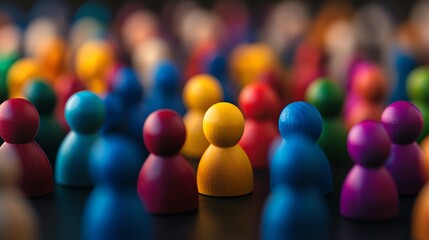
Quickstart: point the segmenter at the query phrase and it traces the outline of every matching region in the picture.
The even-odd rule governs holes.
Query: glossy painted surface
[[[171,110],[166,109],[162,109],[156,111],[149,115],[143,128],[143,133],[146,146],[150,153],[149,157],[145,161],[140,171],[137,188],[138,194],[145,208],[149,213],[160,214],[172,214],[190,211],[194,210],[198,208],[198,195],[195,174],[188,161],[179,153],[185,141],[186,133],[185,126],[179,114]]]
[[[245,117],[245,127],[243,135],[239,142],[239,144],[247,154],[251,162],[254,169],[262,169],[268,167],[269,150],[272,142],[279,136],[278,130],[274,120],[278,118],[279,100],[275,92],[265,83],[252,83],[245,87],[240,94],[239,99],[239,105],[242,110]]]
[[[384,128],[389,136],[392,143],[392,147],[386,165],[387,169],[388,169],[395,181],[400,194],[417,194],[427,181],[427,175],[425,167],[425,157],[423,152],[415,141],[416,141],[420,134],[423,127],[423,118],[419,109],[411,103],[406,101],[398,101],[389,105],[383,112],[381,122]]]
[[[89,155],[92,145],[96,142],[100,135],[99,133],[105,118],[105,108],[100,98],[90,91],[82,91],[76,93],[70,97],[66,104],[65,111],[65,117],[71,129],[61,144],[57,154],[55,173],[55,180],[57,184],[68,186],[84,187],[93,186],[93,182],[89,173]]]
[[[328,229],[329,223],[327,209],[322,197],[317,188],[317,180],[319,179],[318,162],[319,151],[318,146],[314,144],[312,140],[307,137],[299,135],[288,138],[288,143],[284,145],[284,150],[282,155],[276,155],[271,163],[270,169],[271,179],[276,179],[277,183],[266,202],[262,215],[261,226],[261,239],[328,239]]]
[[[31,197],[45,195],[52,192],[54,186],[52,169],[48,159],[42,148],[33,140],[38,130],[39,116],[35,107],[27,100],[14,98],[3,102],[0,106],[0,136],[6,141],[0,148],[0,153],[5,154],[4,156],[14,156],[21,166],[21,174],[18,183],[25,195]]]
[[[148,238],[151,227],[148,214],[145,212],[136,192],[136,185],[140,168],[142,164],[142,156],[137,145],[131,141],[121,136],[108,136],[101,139],[95,143],[90,156],[90,169],[91,175],[95,182],[95,187],[88,198],[83,215],[82,230],[82,239],[90,240],[101,239],[144,239]]]
[[[389,155],[391,147],[388,135],[381,125],[375,121],[367,120],[353,127],[349,132],[347,145],[349,153],[352,159],[356,164],[348,174],[344,181],[341,192],[340,203],[340,214],[344,217],[357,220],[372,221],[388,220],[397,217],[399,213],[398,191],[395,182],[390,174],[384,166],[385,161]]]

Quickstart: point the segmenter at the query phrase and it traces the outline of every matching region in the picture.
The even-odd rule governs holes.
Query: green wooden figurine
[[[54,112],[56,105],[57,98],[55,93],[49,85],[43,81],[39,80],[35,80],[27,86],[25,91],[26,97],[36,108],[39,112],[40,118],[39,130],[36,136],[35,140],[43,149],[47,155],[51,164],[54,170],[55,161],[58,149],[66,134],[65,130],[61,126],[54,116]]]
[[[332,166],[333,165],[347,165],[352,163],[348,155],[346,145],[347,135],[347,131],[341,117],[341,113],[344,100],[344,92],[338,85],[329,79],[325,78],[320,78],[312,83],[307,90],[306,95],[306,101],[315,106],[321,114],[323,119],[323,128],[322,133],[318,141],[319,144],[324,151]]]
[[[410,74],[407,80],[407,93],[412,103],[417,106],[420,110],[422,114],[423,118],[423,129],[417,141],[420,143],[429,133],[429,67],[420,67],[413,70]]]

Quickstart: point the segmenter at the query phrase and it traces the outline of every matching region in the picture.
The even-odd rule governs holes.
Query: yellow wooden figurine
[[[75,69],[78,76],[85,85],[87,89],[97,94],[102,94],[107,92],[107,84],[105,79],[107,72],[113,64],[114,58],[113,50],[111,48],[107,43],[100,40],[90,40],[92,41],[85,42],[78,50],[76,54],[75,61]]]
[[[273,49],[269,46],[265,44],[259,43],[254,43],[250,44],[243,44],[234,49],[232,53],[230,58],[230,62],[233,79],[237,81],[237,85],[242,88],[251,83],[258,81],[262,74],[272,71],[276,72],[280,70],[280,65],[275,53]]]
[[[38,65],[34,60],[28,58],[24,58],[15,62],[10,68],[8,72],[7,80],[7,84],[9,92],[9,96],[12,98],[21,97],[21,99],[24,95],[23,90],[28,82],[32,80],[37,77],[42,77],[40,69]]]
[[[251,164],[248,157],[244,151],[238,144],[244,130],[244,118],[241,112],[235,105],[225,102],[221,102],[215,104],[209,108],[205,114],[203,121],[203,130],[206,137],[211,144],[204,153],[200,161],[197,172],[197,184],[199,193],[210,196],[227,197],[239,196],[251,193],[253,190],[253,173]]]
[[[188,111],[184,117],[183,120],[185,124],[187,133],[186,136],[186,140],[182,152],[183,154],[192,159],[200,159],[204,152],[210,144],[204,135],[203,128],[203,121],[204,115],[208,108],[214,104],[223,100],[223,92],[218,80],[210,75],[204,74],[196,75],[187,82],[184,88],[183,95],[183,99]]]
[[[420,192],[415,201],[414,206],[412,217],[412,226],[411,231],[412,235],[412,239],[419,240],[429,240],[429,184],[426,184]]]
[[[54,82],[60,75],[64,73],[66,65],[65,61],[67,52],[67,48],[65,40],[59,36],[52,36],[43,41],[42,44],[35,49],[34,55],[34,59],[38,64],[42,70],[47,76],[50,81]]]

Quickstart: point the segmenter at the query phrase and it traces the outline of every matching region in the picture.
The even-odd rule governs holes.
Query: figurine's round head
[[[380,167],[384,164],[388,157],[390,152],[391,143],[389,137],[383,127],[378,122],[371,120],[366,120],[362,122],[352,127],[352,128],[349,132],[347,140],[347,148],[350,156],[354,162],[365,167],[370,168],[375,168]]]
[[[154,80],[154,88],[164,90],[162,91],[168,92],[175,91],[181,84],[180,74],[178,68],[170,61],[165,60],[167,61],[160,62],[155,68],[153,82]]]
[[[270,166],[271,178],[276,180],[280,184],[295,188],[308,186],[310,184],[315,182],[319,170],[317,160],[318,149],[313,140],[303,135],[294,135],[287,139],[287,144],[281,144],[275,153]]]
[[[37,133],[39,125],[39,115],[37,109],[27,100],[19,98],[14,98],[7,100],[0,105],[0,135],[6,143],[19,144],[27,143],[33,141]]]
[[[410,144],[416,141],[420,134],[422,130],[423,126],[423,118],[422,114],[418,108],[413,104],[409,102],[405,101],[397,101],[388,106],[384,111],[381,117],[382,124],[390,138],[393,143],[398,144]]]
[[[380,68],[376,66],[371,67],[363,68],[358,71],[354,77],[352,84],[353,90],[361,97],[370,101],[376,102],[381,101],[384,99],[387,93],[388,86],[387,82],[386,77],[383,73]]]
[[[121,98],[130,103],[137,103],[142,99],[143,95],[143,91],[142,87],[134,70],[128,67],[124,67],[119,70],[116,74],[116,80],[114,81],[113,92],[121,96]]]
[[[309,87],[306,93],[306,101],[315,106],[320,112],[322,116],[328,118],[333,117],[337,117],[341,112],[344,100],[344,93],[340,87],[337,84],[330,80],[325,78],[321,78],[313,82]]]
[[[143,127],[143,136],[145,144],[148,150],[152,153],[161,156],[173,156],[178,154],[183,146],[186,138],[186,129],[181,117],[177,112],[170,110],[165,109],[161,109],[151,113],[146,120]]]
[[[57,98],[55,93],[53,89],[48,84],[43,81],[39,80],[35,80],[27,86],[25,90],[25,94],[27,99],[35,106],[38,111],[40,115],[48,115],[53,113],[55,109],[56,105]]]
[[[75,71],[79,78],[85,81],[85,82],[90,81],[93,79],[104,78],[107,71],[113,64],[113,51],[108,43],[104,41],[98,40],[91,40],[82,44],[79,48],[76,53],[75,62]]]
[[[207,68],[207,72],[212,75],[218,76],[220,75],[224,75],[228,73],[228,62],[225,56],[224,56],[220,54],[212,54],[208,56],[206,60]],[[220,79],[219,79],[220,81],[222,80]]]
[[[205,112],[208,108],[214,104],[223,100],[223,93],[222,88],[217,79],[216,79],[210,75],[204,74],[200,74],[202,75],[197,75],[188,80],[184,88],[183,93],[184,102],[189,111],[192,109],[203,111]]]
[[[412,101],[416,101],[421,102],[428,104],[429,102],[429,94],[427,94],[429,91],[429,68],[427,67],[419,67],[414,70],[410,73],[408,78],[407,81],[407,92],[409,97]]]
[[[91,150],[90,157],[90,171],[92,177],[96,183],[105,183],[118,186],[129,186],[131,187],[136,185],[140,169],[143,162],[143,157],[138,147],[135,143],[124,137],[117,135],[110,135],[99,139],[94,145]]]
[[[298,134],[302,134],[310,138],[315,142],[319,139],[322,131],[323,125],[322,117],[316,108],[312,105],[308,103],[304,102],[295,102],[286,106],[281,113],[279,119],[278,125],[281,136],[285,139],[291,135]]]
[[[67,101],[65,108],[65,117],[68,124],[72,130],[84,134],[91,134],[95,133],[100,130],[104,122],[105,116],[105,107],[102,101],[98,96],[93,93],[89,91],[80,91],[71,96]]]
[[[203,131],[208,141],[212,144],[218,147],[230,147],[234,146],[238,143],[241,138],[244,131],[244,118],[240,110],[234,105],[230,103],[224,102],[220,102],[222,103],[217,103],[210,107],[205,114],[203,121]]]
[[[264,83],[259,82],[255,82],[246,86],[241,92],[239,96],[239,105],[245,117],[256,120],[264,120],[277,119],[278,110],[280,101],[277,96],[273,89],[268,85]]]

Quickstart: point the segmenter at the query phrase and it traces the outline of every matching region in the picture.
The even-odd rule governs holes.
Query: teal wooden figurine
[[[103,124],[105,117],[105,108],[101,99],[96,95],[89,91],[80,91],[70,97],[65,106],[65,118],[71,129],[61,144],[57,155],[55,173],[55,180],[57,184],[78,187],[88,187],[93,185],[93,181],[89,173],[89,153],[93,144],[100,138],[100,130]]]

